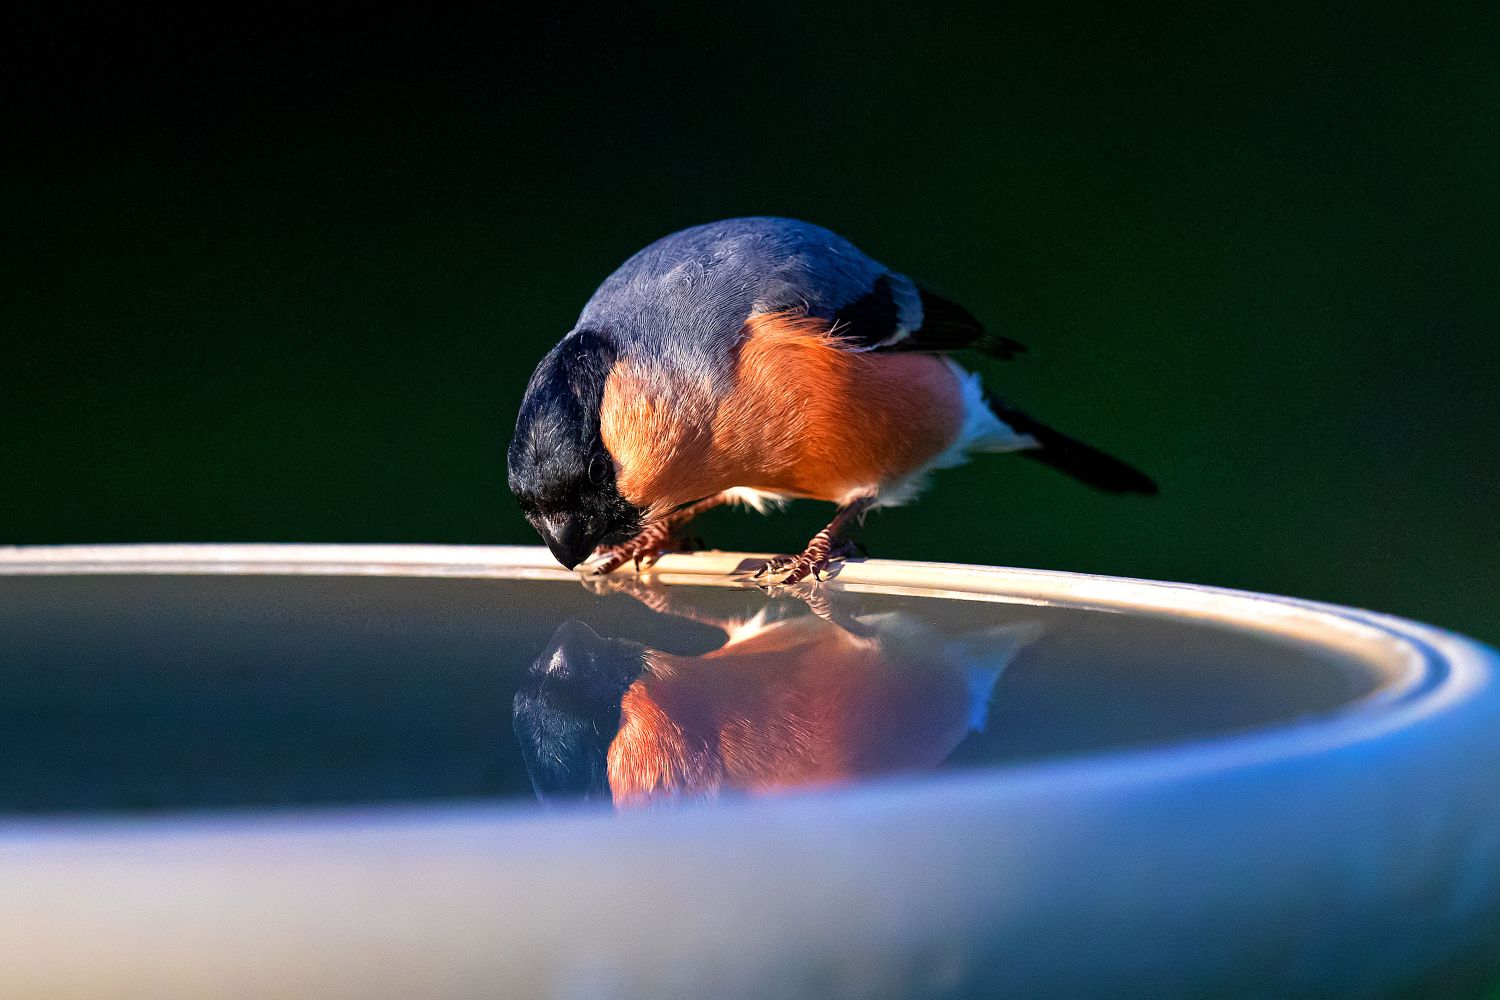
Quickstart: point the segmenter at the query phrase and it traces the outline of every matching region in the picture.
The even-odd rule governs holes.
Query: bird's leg
[[[702,544],[684,546],[672,544],[678,531],[696,516],[708,510],[729,502],[728,495],[720,493],[686,505],[645,525],[635,537],[621,544],[600,548],[595,554],[601,558],[592,568],[593,575],[606,575],[621,567],[628,561],[633,561],[637,570],[641,569],[643,561],[649,569],[666,552],[702,548]]]
[[[779,582],[783,584],[793,584],[812,574],[819,580],[834,560],[852,554],[850,543],[843,542],[841,536],[850,523],[863,515],[875,503],[875,496],[865,496],[841,506],[828,526],[815,535],[801,555],[793,557],[780,557],[771,560],[756,573],[756,577],[789,571]]]
[[[656,613],[706,625],[729,634],[745,621],[740,617],[719,615],[702,609],[682,597],[677,588],[668,588],[645,577],[627,576],[590,577],[583,581],[585,588],[598,595],[621,594],[632,598]]]
[[[877,629],[863,622],[833,598],[829,591],[818,584],[803,580],[799,585],[792,585],[787,592],[801,600],[813,615],[857,637],[869,638],[877,634]],[[863,554],[862,550],[848,542],[837,548],[848,550],[847,555]]]

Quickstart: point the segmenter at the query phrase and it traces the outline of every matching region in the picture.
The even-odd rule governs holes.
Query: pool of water
[[[741,586],[654,586],[629,578],[599,589],[568,580],[122,574],[0,577],[0,814],[147,811],[448,800],[595,801],[625,806],[782,793],[943,769],[1023,767],[1035,761],[1170,745],[1336,712],[1377,687],[1371,668],[1322,647],[1189,618],[1071,606],[848,593],[829,587],[813,600]]]
[[[0,996],[234,996],[246,981],[273,995],[369,998],[439,992],[642,996],[980,996],[1479,995],[1493,983],[1500,942],[1500,808],[1489,777],[1500,769],[1500,660],[1492,650],[1435,628],[1354,609],[1192,586],[1003,568],[855,561],[828,586],[769,595],[743,582],[761,557],[715,552],[665,558],[652,574],[587,586],[536,548],[230,545],[0,549],[0,940]]]

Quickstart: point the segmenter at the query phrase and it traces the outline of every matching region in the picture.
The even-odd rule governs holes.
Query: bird
[[[678,655],[598,633],[578,619],[563,621],[518,688],[512,704],[512,726],[537,797],[548,804],[580,799],[611,802],[621,809],[686,799],[709,800],[728,794],[765,794],[938,768],[971,733],[984,731],[998,679],[1007,665],[1041,635],[1040,623],[1022,619],[956,635],[943,633],[913,613],[847,614],[826,618],[772,605],[747,618],[713,618],[694,611],[682,616],[722,630],[723,644],[703,655]]]
[[[737,502],[762,512],[795,498],[835,503],[835,515],[798,555],[773,558],[758,574],[786,585],[822,575],[847,552],[846,532],[870,510],[908,503],[923,490],[932,472],[962,464],[975,454],[1016,452],[1109,493],[1154,495],[1157,485],[1141,471],[986,394],[978,376],[954,360],[961,351],[1009,361],[1027,349],[1009,336],[989,332],[969,310],[887,267],[828,229],[800,220],[767,216],[726,219],[663,236],[629,258],[596,289],[571,329],[539,362],[525,390],[507,455],[509,487],[525,516],[560,563],[571,570],[592,556],[591,573],[604,574],[681,547],[688,522],[710,508]]]

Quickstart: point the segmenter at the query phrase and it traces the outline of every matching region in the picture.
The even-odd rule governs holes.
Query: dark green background
[[[207,540],[533,542],[504,487],[503,450],[530,367],[569,326],[594,285],[635,248],[673,229],[722,216],[774,212],[816,220],[952,297],[1033,349],[1021,362],[983,365],[991,389],[1154,473],[1164,493],[1153,501],[1100,496],[1031,463],[998,457],[941,475],[921,504],[873,516],[863,535],[875,555],[1054,567],[1263,589],[1387,609],[1500,639],[1497,430],[1500,156],[1499,8],[1413,5],[1082,8],[1051,4],[975,12],[862,4],[834,10],[715,5],[534,17],[433,15],[407,21],[203,23],[78,14],[16,27],[4,67],[6,139],[0,172],[0,540],[20,543]],[[774,521],[721,511],[703,525],[711,544],[756,550],[797,548],[828,511],[807,503]]]

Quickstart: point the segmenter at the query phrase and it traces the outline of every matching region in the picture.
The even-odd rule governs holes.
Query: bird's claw
[[[589,569],[592,576],[607,576],[623,566],[628,562],[633,564],[638,573],[641,569],[644,560],[647,568],[654,564],[660,553],[654,544],[643,544],[639,537],[621,544],[601,549],[598,554],[602,558]]]
[[[821,583],[823,570],[827,568],[828,560],[809,559],[805,553],[796,557],[782,556],[769,560],[755,573],[753,579],[760,580],[765,577],[764,586],[788,586],[796,584],[812,574]],[[782,573],[786,574],[779,579],[771,579]]]
[[[614,572],[628,562],[632,562],[637,572],[651,568],[662,556],[671,552],[697,551],[705,548],[702,539],[694,536],[680,538],[658,526],[648,526],[633,538],[617,545],[600,548],[596,553],[600,560],[590,567],[590,574],[594,576],[604,576]]]
[[[835,564],[851,557],[864,555],[863,549],[853,542],[844,542],[836,546],[821,538],[815,538],[803,552],[796,556],[778,556],[768,560],[755,573],[752,578],[757,580],[786,573],[780,580],[767,580],[766,585],[788,586],[801,582],[811,575],[817,582],[822,582],[825,574],[835,568]]]

